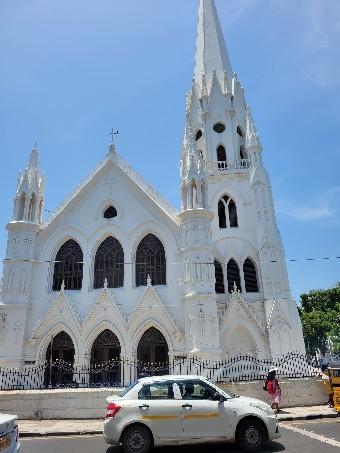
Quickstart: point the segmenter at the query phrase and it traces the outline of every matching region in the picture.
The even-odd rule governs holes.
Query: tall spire
[[[233,74],[227,50],[220,25],[214,0],[200,0],[197,37],[196,50],[196,62],[194,76],[195,82],[202,88],[204,77],[209,88],[214,72],[215,71],[222,88],[224,86],[226,78],[231,81]]]

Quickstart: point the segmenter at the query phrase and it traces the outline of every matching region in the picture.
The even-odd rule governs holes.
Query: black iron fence
[[[221,361],[202,360],[196,357],[184,358],[180,357],[174,358],[165,363],[143,363],[139,361],[123,358],[102,363],[92,366],[88,366],[57,361],[52,363],[47,362],[36,365],[25,365],[18,369],[0,367],[0,390],[23,390],[61,388],[121,387],[128,385],[140,376],[165,375],[170,374],[199,375],[204,376],[216,382],[235,382],[259,380],[265,380],[269,370],[273,367],[277,368],[277,375],[280,379],[287,378],[297,378],[316,377],[321,375],[321,370],[315,367],[307,357],[298,353],[290,353],[275,359],[259,359],[253,356],[241,355]]]

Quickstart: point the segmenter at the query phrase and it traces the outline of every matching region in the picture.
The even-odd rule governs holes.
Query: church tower
[[[0,322],[0,331],[6,332],[7,344],[14,344],[9,350],[1,352],[1,356],[10,355],[11,362],[15,365],[19,364],[22,356],[22,351],[27,311],[29,307],[30,290],[32,271],[34,265],[36,237],[42,225],[42,217],[44,202],[44,193],[45,179],[38,166],[38,151],[35,145],[31,152],[28,164],[24,171],[19,173],[13,211],[12,220],[7,224],[8,235],[6,255],[3,272],[2,300],[6,305],[6,313],[2,311]],[[9,340],[12,335],[12,342]]]
[[[211,228],[211,241],[206,252],[215,267],[217,306],[222,307],[228,305],[235,286],[268,336],[268,349],[260,353],[276,355],[295,350],[305,352],[300,321],[295,302],[291,299],[283,246],[276,221],[269,176],[262,162],[262,147],[250,108],[246,101],[244,91],[231,65],[217,14],[214,0],[200,0],[196,49],[196,61],[192,86],[186,97],[186,129],[181,165],[182,216],[194,217],[191,213],[192,208],[206,213],[205,223],[201,214],[199,228]],[[213,298],[215,279],[212,285],[207,284]],[[188,168],[195,168],[195,179]],[[228,350],[228,345],[224,345],[224,350]],[[189,261],[195,258],[188,256]]]

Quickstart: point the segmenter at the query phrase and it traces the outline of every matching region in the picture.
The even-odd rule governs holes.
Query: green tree
[[[313,354],[316,349],[320,349],[323,354],[328,350],[328,340],[332,342],[334,352],[340,352],[340,285],[338,284],[333,288],[322,290],[313,290],[306,294],[302,294],[300,298],[301,303],[301,307],[299,311],[301,317],[306,347],[308,354]]]

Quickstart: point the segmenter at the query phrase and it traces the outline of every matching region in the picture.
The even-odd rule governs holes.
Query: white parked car
[[[15,453],[19,452],[20,446],[18,428],[16,420],[17,420],[17,416],[13,415],[3,414],[0,413],[0,453]]]
[[[275,439],[280,437],[277,419],[271,407],[262,401],[246,397],[239,397],[225,392],[205,378],[194,376],[163,376],[161,377],[148,377],[139,380],[127,388],[123,394],[107,398],[106,416],[103,433],[106,442],[111,445],[122,444],[124,453],[148,453],[153,446],[207,443],[212,442],[237,442],[242,449],[248,452],[260,452],[266,441]]]

